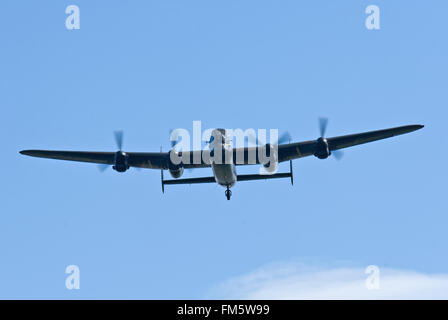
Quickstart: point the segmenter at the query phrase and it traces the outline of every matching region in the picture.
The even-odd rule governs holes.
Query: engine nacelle
[[[181,177],[184,171],[184,168],[182,166],[178,165],[176,166],[170,166],[169,170],[170,174],[173,178],[177,178]]]
[[[272,161],[268,162],[269,163],[263,165],[266,171],[266,172],[271,173],[275,173],[277,171],[278,167],[278,164],[277,160],[276,162],[271,162]]]
[[[327,140],[325,138],[319,137],[321,138],[317,139],[316,152],[315,150],[314,156],[315,156],[320,159],[324,159],[328,158],[331,154]]]
[[[266,150],[265,152],[266,156],[269,160],[265,163],[263,165],[267,173],[273,173],[277,171],[278,167],[278,147],[275,147],[269,144],[266,144]]]
[[[170,173],[170,175],[174,178],[178,178],[182,176],[184,171],[184,169],[182,163],[176,164],[171,161],[171,152],[177,152],[172,150],[171,149],[170,154],[168,166],[168,169]]]
[[[121,151],[117,151],[115,154],[115,158],[114,161],[115,163],[112,168],[116,171],[119,172],[125,172],[130,167],[128,163],[128,156],[125,152]]]

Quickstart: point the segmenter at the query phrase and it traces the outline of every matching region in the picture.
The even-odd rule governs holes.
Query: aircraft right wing
[[[387,138],[412,132],[420,129],[424,127],[423,125],[409,125],[398,127],[361,133],[328,138],[327,139],[330,151],[332,151],[354,146]],[[317,144],[316,140],[311,140],[309,141],[280,145],[278,148],[279,162],[291,160],[315,154]]]

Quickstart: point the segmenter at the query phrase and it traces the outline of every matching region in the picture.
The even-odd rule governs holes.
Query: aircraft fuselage
[[[227,188],[230,188],[234,186],[237,180],[236,168],[234,164],[220,164],[212,163],[212,168],[215,179],[218,184]]]

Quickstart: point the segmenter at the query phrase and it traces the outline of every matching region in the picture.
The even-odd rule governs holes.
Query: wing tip
[[[411,125],[403,126],[403,127],[407,132],[411,132],[422,129],[425,126],[421,124],[413,124],[415,125]]]
[[[42,152],[44,152],[44,150],[22,150],[18,152],[20,153],[20,154],[28,156],[36,157],[40,157]]]
[[[419,130],[425,127],[423,126],[425,125],[419,124],[415,125],[412,126],[414,130],[413,131]]]

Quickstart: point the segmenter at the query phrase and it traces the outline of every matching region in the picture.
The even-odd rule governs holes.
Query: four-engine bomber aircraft
[[[312,155],[320,159],[326,159],[332,154],[337,158],[341,157],[340,149],[408,133],[423,128],[423,125],[410,125],[374,131],[328,138],[324,137],[328,119],[321,118],[320,123],[320,130],[321,136],[316,140],[283,144],[283,140],[289,136],[284,134],[278,141],[278,145],[265,144],[252,147],[236,148],[232,147],[228,148],[228,141],[226,141],[226,133],[224,129],[217,129],[213,130],[208,152],[209,154],[216,150],[230,150],[231,163],[225,162],[204,161],[202,156],[205,150],[177,152],[173,147],[169,152],[122,152],[122,132],[116,132],[115,137],[119,151],[113,152],[67,151],[27,150],[20,151],[21,154],[36,157],[96,163],[101,165],[105,168],[111,165],[118,172],[124,172],[131,167],[156,169],[161,170],[162,192],[164,192],[164,186],[174,184],[217,183],[226,188],[225,195],[230,201],[231,193],[230,188],[234,186],[237,181],[243,181],[282,178],[290,178],[293,184],[292,160]],[[261,174],[253,174],[237,175],[236,166],[240,165],[257,164],[262,165],[269,171],[276,170],[278,163],[290,161],[290,171],[285,173]],[[180,179],[184,169],[200,168],[211,167],[213,171],[213,176],[207,177]],[[175,152],[179,156],[185,157],[191,160],[175,164],[170,156],[170,152]],[[268,163],[259,156],[259,148],[263,148],[266,155],[270,156],[270,162],[274,161],[276,163]],[[168,170],[174,179],[165,180],[163,176],[163,170]],[[244,155],[243,162],[237,160],[237,154]],[[255,154],[253,161],[249,161],[249,154]],[[198,164],[192,159],[201,159]]]

